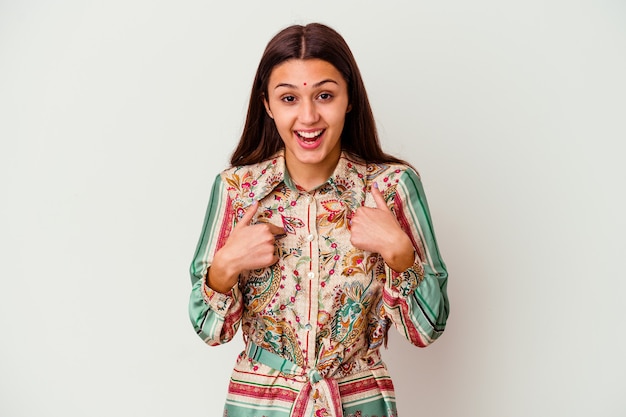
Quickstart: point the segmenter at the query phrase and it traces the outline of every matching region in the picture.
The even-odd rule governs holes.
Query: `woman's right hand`
[[[278,261],[275,245],[276,236],[284,235],[284,228],[268,223],[250,224],[258,208],[258,201],[248,207],[244,215],[231,232],[224,246],[217,251],[208,272],[207,286],[220,293],[226,293],[237,284],[239,274],[244,271],[264,268],[272,265]]]

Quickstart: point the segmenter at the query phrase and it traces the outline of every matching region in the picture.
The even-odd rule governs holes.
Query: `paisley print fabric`
[[[239,356],[231,378],[224,415],[234,417],[329,416],[396,417],[395,396],[392,383],[379,352],[390,327],[394,327],[414,345],[424,347],[435,341],[444,330],[449,310],[446,288],[447,273],[436,243],[428,207],[419,176],[409,167],[398,164],[369,164],[343,153],[332,177],[310,193],[295,185],[289,176],[282,152],[262,163],[225,170],[215,179],[201,237],[191,266],[192,288],[189,309],[191,320],[198,335],[210,346],[225,343],[232,339],[240,327],[247,344],[265,352],[255,359],[244,352]],[[268,222],[284,228],[286,234],[275,241],[279,261],[271,267],[242,273],[238,285],[226,294],[217,293],[206,285],[205,279],[215,253],[223,245],[232,229],[247,207],[258,200],[260,204],[253,222]],[[377,183],[400,225],[409,236],[415,249],[415,265],[400,274],[391,270],[378,254],[359,250],[350,244],[349,220],[359,206],[376,207],[370,189],[373,182]],[[280,369],[262,358],[282,358]]]

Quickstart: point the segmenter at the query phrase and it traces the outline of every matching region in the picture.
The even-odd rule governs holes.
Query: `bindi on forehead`
[[[323,86],[324,84],[331,83],[336,85],[340,85],[339,84],[338,82],[334,80],[329,78],[319,82],[312,84],[312,88],[317,88]],[[297,89],[297,85],[296,84],[284,83],[278,83],[274,88],[274,89],[283,88],[288,88]],[[303,86],[307,86],[308,82],[303,82]]]

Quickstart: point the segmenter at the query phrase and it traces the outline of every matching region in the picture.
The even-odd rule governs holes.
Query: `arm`
[[[402,175],[397,185],[393,203],[393,210],[401,227],[411,240],[415,253],[415,264],[399,274],[386,266],[386,280],[383,292],[383,301],[386,314],[400,332],[413,344],[424,347],[435,341],[444,331],[449,312],[449,303],[446,290],[448,274],[437,245],[427,202],[420,179],[412,169],[407,169]]]
[[[190,269],[192,288],[189,304],[189,313],[191,321],[197,334],[209,345],[215,345],[225,343],[232,339],[238,328],[242,316],[243,306],[241,294],[237,284],[225,293],[219,293],[208,286],[206,280],[215,254],[224,244],[233,227],[234,216],[226,188],[219,175],[214,182],[201,236]]]

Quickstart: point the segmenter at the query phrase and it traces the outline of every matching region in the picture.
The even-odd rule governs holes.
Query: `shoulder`
[[[409,165],[404,163],[388,162],[378,163],[366,161],[355,155],[350,153],[344,152],[341,157],[338,168],[339,171],[348,171],[356,173],[368,182],[383,180],[387,178],[388,181],[397,179],[404,174],[407,174],[419,177],[417,171]]]
[[[239,200],[246,206],[257,200],[261,199],[277,186],[284,178],[284,158],[281,152],[265,160],[258,163],[247,165],[230,167],[222,171],[219,176],[220,176],[232,200]]]
[[[387,189],[395,189],[397,185],[409,178],[415,178],[419,180],[419,175],[415,169],[408,165],[400,163],[367,163],[367,180],[368,184],[376,182],[382,190]]]

